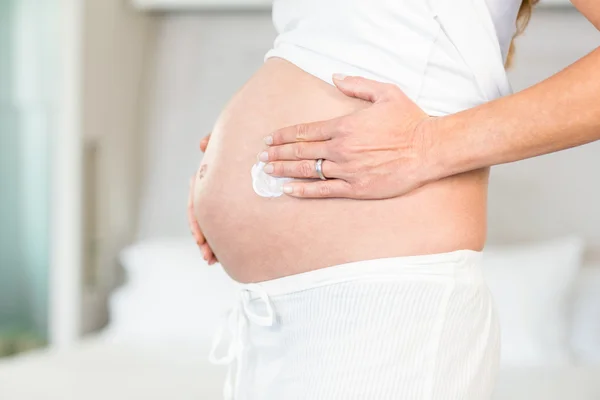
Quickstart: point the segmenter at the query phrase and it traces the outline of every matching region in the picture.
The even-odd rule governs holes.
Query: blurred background
[[[208,133],[224,104],[261,64],[275,37],[268,0],[0,0],[0,399],[219,399],[225,370],[207,364],[205,355],[220,317],[229,307],[234,289],[219,267],[207,268],[188,231],[185,208],[189,179],[200,161],[199,140]],[[583,147],[493,169],[490,190],[489,245],[486,251],[486,272],[502,318],[504,343],[502,372],[496,399],[600,399],[600,142]],[[539,4],[525,35],[518,39],[515,63],[509,74],[514,90],[521,90],[551,75],[600,45],[600,33],[567,3],[557,0]]]

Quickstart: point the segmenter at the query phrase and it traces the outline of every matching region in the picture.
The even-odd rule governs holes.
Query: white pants
[[[491,296],[482,278],[481,253],[469,250],[462,250],[448,253],[372,260],[340,265],[256,284],[241,285],[239,306],[230,314],[229,327],[232,336],[228,354],[220,360],[212,354],[213,362],[232,363],[225,390],[225,397],[240,400],[331,400],[335,399],[378,400],[395,399],[410,400],[478,400],[491,398],[499,359],[499,327]],[[214,344],[218,347],[223,338],[221,333]]]

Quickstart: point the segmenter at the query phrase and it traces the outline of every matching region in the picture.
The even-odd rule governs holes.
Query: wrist
[[[430,117],[426,122],[422,124],[420,136],[421,135],[425,144],[423,161],[425,162],[424,168],[427,181],[430,182],[475,169],[479,167],[477,161],[473,143],[469,143],[469,133],[467,129],[468,125],[464,122],[465,115],[460,113],[439,117]]]
[[[451,169],[450,160],[447,156],[448,152],[446,140],[448,134],[444,130],[444,121],[440,121],[443,117],[427,117],[417,126],[416,133],[419,144],[419,158],[421,161],[419,166],[421,183],[425,184],[436,181],[451,175],[450,170]]]

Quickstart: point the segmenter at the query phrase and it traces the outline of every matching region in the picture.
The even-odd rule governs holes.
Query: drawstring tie
[[[268,327],[274,325],[274,311],[269,297],[265,290],[258,284],[246,284],[242,286],[239,300],[229,313],[226,320],[218,330],[214,338],[213,344],[209,359],[211,363],[219,365],[228,365],[229,367],[224,388],[224,400],[232,400],[237,398],[240,378],[242,367],[242,362],[249,323],[253,323],[259,326]],[[216,354],[223,341],[224,337],[225,329],[229,329],[230,341],[226,354],[219,358]],[[252,300],[259,300],[263,303],[266,310],[266,315],[261,315],[251,310],[250,304]],[[236,362],[236,372],[234,377],[233,373],[233,363]]]

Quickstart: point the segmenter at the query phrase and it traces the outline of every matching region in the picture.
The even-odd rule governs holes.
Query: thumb
[[[340,74],[333,74],[333,81],[337,88],[345,94],[345,95],[365,100],[374,103],[389,100],[392,96],[393,91],[398,89],[393,85],[372,80],[361,77],[351,76],[347,76]]]
[[[202,152],[206,152],[207,147],[210,140],[211,134],[209,134],[209,135],[203,138],[200,143],[200,149]]]

